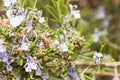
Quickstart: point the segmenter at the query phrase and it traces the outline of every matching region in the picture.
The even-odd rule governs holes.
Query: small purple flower
[[[16,1],[17,0],[3,0],[4,2],[4,6],[8,7],[13,6]]]
[[[28,33],[33,29],[32,24],[32,20],[30,20],[30,21],[27,28],[27,33]]]
[[[41,23],[47,22],[45,20],[45,17],[42,17],[42,12],[40,11],[39,10],[37,15],[39,19],[38,21]]]
[[[43,47],[44,44],[42,40],[41,40],[35,45],[38,47]]]
[[[0,40],[0,52],[3,53],[1,52],[6,52],[6,49],[3,44],[4,44],[4,42],[1,38]]]
[[[39,20],[40,23],[44,23],[45,22],[45,18],[44,17],[40,17]]]
[[[62,52],[67,52],[68,50],[68,46],[64,43],[63,43],[60,45],[61,49]]]
[[[38,17],[40,17],[41,16],[41,12],[39,10],[38,12]]]
[[[9,64],[7,64],[7,71],[12,71],[13,67]]]
[[[67,76],[63,79],[66,80],[71,80],[69,76]]]
[[[22,8],[22,10],[18,10],[18,11],[14,16],[13,13],[13,8],[12,10],[11,8],[7,10],[6,14],[9,20],[10,20],[10,24],[14,27],[16,27],[20,25],[24,20],[26,16],[25,10],[24,12]]]
[[[96,64],[100,64],[101,62],[101,57],[103,57],[103,54],[101,53],[95,52],[94,56],[92,57],[96,59]]]
[[[103,6],[102,6],[98,7],[98,8],[95,15],[96,19],[104,19],[106,17],[105,12],[105,10]]]
[[[113,80],[120,80],[120,78],[117,76],[116,76],[111,79]]]
[[[27,51],[29,49],[30,43],[28,43],[28,40],[26,36],[23,36],[21,43],[21,47],[20,45],[21,50],[23,50]]]
[[[100,37],[102,34],[102,32],[98,30],[98,29],[97,27],[94,31],[93,35],[92,33],[93,41],[94,42],[98,42]]]
[[[38,34],[36,32],[35,34],[35,39],[37,39],[38,38]]]
[[[67,52],[68,51],[68,47],[65,43],[65,40],[63,35],[61,35],[62,44],[60,46],[62,52]]]
[[[38,66],[34,61],[34,59],[30,56],[29,55],[26,59],[27,61],[25,65],[24,66],[26,72],[31,72],[33,70],[37,70],[37,66]]]
[[[13,67],[10,65],[12,61],[10,59],[10,54],[9,56],[6,52],[2,52],[2,54],[0,51],[0,58],[3,60],[1,61],[7,64],[6,69],[7,67],[7,71],[11,71]]]
[[[44,73],[43,73],[41,77],[42,77],[43,80],[48,80],[49,79],[49,75]]]
[[[68,51],[68,47],[65,43],[64,36],[62,34],[61,37],[62,43],[60,44],[56,39],[54,43],[58,49],[60,49],[61,52],[67,52]]]
[[[36,76],[41,76],[42,74],[42,72],[41,67],[38,67],[35,73]]]
[[[81,10],[75,10],[73,9],[78,7],[75,5],[70,4],[69,6],[70,8],[70,14],[71,14],[77,19],[81,18],[80,11]]]
[[[79,77],[75,69],[75,67],[70,67],[69,72],[68,70],[69,75],[74,79],[72,80],[79,80]]]

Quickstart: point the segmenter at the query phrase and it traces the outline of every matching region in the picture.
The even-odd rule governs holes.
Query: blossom
[[[62,52],[67,52],[68,51],[68,47],[65,42],[64,37],[63,35],[60,36],[61,38],[62,43],[60,44],[58,40],[55,40],[54,44],[56,45],[56,49],[57,48]]]
[[[61,37],[62,43],[60,46],[62,52],[67,52],[68,51],[68,47],[65,43],[64,36],[63,35],[59,36]]]
[[[93,42],[98,42],[99,40],[99,38],[102,34],[103,33],[96,28],[94,31],[93,36],[92,34],[93,40]]]
[[[49,75],[48,75],[44,73],[43,73],[41,77],[42,77],[43,80],[48,80],[49,79]]]
[[[71,80],[69,76],[67,76],[63,79],[66,80]]]
[[[80,11],[81,10],[75,10],[73,9],[78,7],[75,5],[70,4],[69,6],[70,8],[70,14],[71,14],[77,19],[81,18]]]
[[[13,5],[15,5],[13,4],[17,1],[15,0],[3,0],[4,2],[4,6],[9,7]]]
[[[79,80],[79,77],[75,69],[75,67],[70,67],[69,72],[68,70],[69,75],[74,79],[72,80]]]
[[[21,50],[23,50],[27,51],[29,48],[30,44],[28,43],[22,43],[21,46]]]
[[[96,59],[96,64],[100,64],[101,62],[101,57],[103,57],[103,54],[101,53],[95,52],[94,56],[92,57]]]
[[[117,76],[116,76],[111,79],[113,80],[120,80],[120,78]]]
[[[29,49],[30,43],[28,43],[28,40],[26,36],[23,36],[20,48],[22,49],[20,50],[24,50],[27,51]]]
[[[40,23],[44,23],[45,22],[45,18],[44,17],[40,17],[39,20]]]
[[[1,61],[7,64],[6,69],[7,67],[7,71],[11,71],[13,67],[10,65],[12,61],[10,59],[10,55],[9,55],[5,52],[0,52],[0,58],[3,60]]]
[[[34,61],[34,59],[30,56],[29,56],[25,59],[27,59],[27,61],[25,65],[24,66],[26,72],[31,72],[33,70],[37,70],[37,65]]]
[[[32,24],[32,20],[30,20],[30,21],[27,28],[27,33],[28,33],[33,29]]]
[[[21,23],[21,21],[22,23],[25,17],[24,15],[18,15],[20,16],[11,17],[10,20],[10,24],[14,27],[16,27],[20,25]]]
[[[102,6],[98,7],[98,8],[95,15],[96,19],[104,19],[106,17],[104,8],[105,7]]]
[[[9,64],[7,64],[7,71],[12,71],[13,67]]]
[[[42,75],[42,71],[40,67],[38,67],[35,73],[35,75],[40,76]]]
[[[44,23],[45,22],[45,18],[43,17],[42,16],[42,12],[40,11],[38,11],[38,15],[37,13],[39,20],[40,23]]]
[[[68,46],[64,43],[63,43],[60,45],[61,49],[62,52],[67,52],[68,50]]]
[[[60,46],[60,42],[59,44],[58,40],[55,40],[54,43],[55,45],[59,50]]]
[[[37,15],[38,15],[39,18],[41,16],[41,12],[39,10]]]
[[[6,52],[6,49],[3,44],[4,42],[1,38],[0,40],[0,51],[1,53]]]
[[[41,40],[35,45],[38,47],[42,47],[44,44],[42,40]]]
[[[26,14],[24,11],[25,10],[17,10],[19,11],[15,14],[17,15],[13,15],[13,9],[8,9],[6,13],[7,16],[10,21],[10,23],[13,27],[17,27],[18,26],[24,21]]]

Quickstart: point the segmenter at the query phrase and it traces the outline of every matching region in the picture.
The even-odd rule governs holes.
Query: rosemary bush
[[[98,36],[94,34],[91,38],[90,36],[89,39],[85,39],[83,34],[82,33],[84,28],[83,28],[86,23],[85,22],[82,18],[80,14],[80,10],[78,10],[76,5],[74,5],[70,4],[70,0],[51,0],[52,5],[45,5],[44,10],[45,8],[46,14],[47,12],[46,17],[43,17],[43,10],[39,10],[36,8],[37,0],[33,1],[31,2],[33,2],[31,6],[27,6],[27,0],[3,0],[6,12],[6,14],[1,17],[0,20],[0,65],[1,69],[0,70],[0,77],[1,79],[10,80],[32,80],[30,79],[37,80],[69,80],[85,80],[85,78],[91,80],[93,80],[94,72],[93,75],[84,75],[84,74],[87,69],[89,72],[97,69],[91,68],[89,71],[87,66],[83,72],[79,72],[84,68],[78,68],[81,66],[76,66],[78,61],[89,62],[94,62],[97,67],[98,72],[100,69],[101,59],[103,56],[102,52],[104,48],[104,45],[102,45],[99,52],[94,51],[90,50],[90,44],[94,41],[98,40]],[[78,21],[80,25],[80,28],[76,29],[77,24],[78,25]],[[49,25],[50,20],[51,21],[55,24],[53,25]],[[102,34],[104,33],[100,33],[100,35]]]

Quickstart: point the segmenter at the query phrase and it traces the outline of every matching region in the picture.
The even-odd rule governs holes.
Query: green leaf
[[[34,71],[30,72],[30,79],[34,80],[33,76],[34,72],[32,72]]]
[[[24,9],[27,5],[27,0],[23,0],[22,7],[24,7]]]
[[[103,53],[105,49],[105,45],[103,45],[105,44],[101,45],[100,50],[99,52]]]
[[[33,8],[36,8],[37,0],[35,0]]]
[[[35,47],[37,43],[40,38],[40,34],[37,39],[31,44],[29,48],[31,52],[32,50],[33,52],[33,50]]]
[[[80,34],[81,36],[84,30],[85,24],[85,22],[83,22],[80,27]]]
[[[20,58],[19,65],[22,66],[24,61],[22,58]]]
[[[60,24],[60,20],[57,14],[56,13],[56,12],[53,7],[52,7],[48,5],[46,6],[45,7],[45,8],[49,14],[53,17],[58,24]]]

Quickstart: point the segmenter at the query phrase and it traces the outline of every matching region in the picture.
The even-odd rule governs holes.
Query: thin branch
[[[120,62],[117,62],[105,63],[104,62],[100,64],[101,66],[108,67],[120,67]],[[93,62],[84,62],[78,61],[74,61],[75,64],[81,66],[98,66]]]
[[[97,76],[110,76],[114,77],[115,76],[114,72],[95,72],[94,74]],[[91,72],[85,72],[85,74],[91,74]],[[117,75],[120,77],[120,74]]]

